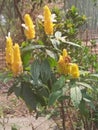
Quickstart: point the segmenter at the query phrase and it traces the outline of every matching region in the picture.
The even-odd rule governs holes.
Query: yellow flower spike
[[[72,63],[71,66],[71,72],[70,72],[73,78],[78,78],[80,75],[78,65],[74,63]]]
[[[14,61],[12,65],[12,69],[14,76],[17,76],[23,72],[23,68],[21,58],[19,45],[16,43],[13,48]]]
[[[25,34],[27,38],[27,39],[31,39],[35,38],[35,28],[33,27],[35,27],[31,18],[29,14],[25,14],[24,19],[25,24],[22,24],[22,25],[25,29]]]
[[[51,12],[48,6],[44,6],[44,19],[49,19],[50,21],[51,16]]]
[[[27,38],[27,39],[31,39],[35,38],[35,31],[31,28],[33,27],[27,27],[29,28],[25,30],[25,34]]]
[[[6,56],[6,63],[10,70],[11,68],[11,66],[13,62],[13,43],[11,38],[10,35],[7,37],[6,38],[6,50],[5,48]]]
[[[63,49],[63,58],[67,57],[68,55],[67,50],[65,49]]]
[[[62,55],[60,55],[58,63],[58,71],[62,74],[64,74],[65,67],[65,63]]]
[[[27,26],[32,27],[34,26],[33,23],[33,22],[29,14],[25,14],[24,17],[24,21],[26,26],[29,27]]]
[[[52,22],[51,13],[49,8],[47,7],[49,6],[45,6],[44,9],[44,29],[46,34],[48,35],[52,35],[53,34],[53,30],[54,24]]]

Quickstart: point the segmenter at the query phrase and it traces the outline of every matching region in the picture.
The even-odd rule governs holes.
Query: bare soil
[[[9,90],[8,86],[7,86],[4,84],[3,83],[0,87],[0,117],[14,117],[18,116],[16,117],[26,116],[30,113],[29,112],[24,102],[20,99],[19,99],[13,94],[9,96],[7,96],[8,88]]]

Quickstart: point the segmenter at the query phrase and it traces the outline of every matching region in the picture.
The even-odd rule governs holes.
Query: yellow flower
[[[78,78],[80,75],[78,65],[74,63],[72,63],[71,66],[71,72],[70,72],[73,78]]]
[[[52,35],[53,33],[53,28],[54,24],[52,23],[52,19],[50,10],[47,5],[46,7],[45,5],[44,10],[44,29],[46,34],[48,35]]]
[[[58,63],[58,70],[61,74],[65,74],[65,63],[62,55],[60,55]]]
[[[12,65],[12,69],[14,76],[17,76],[23,72],[23,68],[21,58],[19,45],[16,43],[13,48],[14,61]]]
[[[7,38],[6,36],[6,50],[5,48],[6,54],[6,63],[9,68],[11,68],[11,66],[13,62],[13,44],[12,40],[10,36],[10,33]]]
[[[31,18],[29,14],[25,14],[24,19],[25,24],[22,24],[22,25],[25,29],[25,34],[27,38],[27,39],[31,39],[35,38],[35,28],[33,27],[35,27]]]
[[[28,40],[29,39],[35,38],[35,31],[31,28],[33,27],[29,27],[27,28],[29,29],[25,30],[25,34]]]
[[[80,75],[78,65],[74,63],[71,63],[71,59],[69,55],[68,54],[66,49],[63,49],[63,53],[64,54],[60,55],[58,62],[58,71],[60,74],[64,74],[64,75],[68,74],[72,76],[74,78],[78,78]]]
[[[65,49],[63,49],[63,59],[67,57],[68,55],[67,50]]]
[[[25,14],[24,17],[24,21],[26,26],[29,27],[27,26],[32,27],[34,26],[33,23],[33,22],[29,14]]]
[[[66,49],[63,49],[63,53],[64,54],[60,55],[58,63],[58,70],[60,73],[61,74],[69,74],[70,72],[70,63],[68,54]]]

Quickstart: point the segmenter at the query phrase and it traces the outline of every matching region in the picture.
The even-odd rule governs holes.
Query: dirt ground
[[[9,96],[7,96],[7,93],[8,89],[6,85],[2,84],[0,87],[0,117],[14,117],[18,116],[19,117],[24,116],[24,117],[30,114],[29,113],[29,112],[24,102],[20,99],[19,99],[13,94]]]
[[[10,95],[9,97],[7,96],[8,86],[4,85],[5,84],[0,84],[0,130],[13,130],[15,129],[12,129],[12,125],[13,127],[17,127],[17,129],[14,130],[16,130],[58,130],[58,128],[55,122],[51,119],[48,120],[46,117],[39,117],[36,121],[35,114],[36,113],[29,113],[29,112],[25,104],[22,100],[17,98],[14,94]]]

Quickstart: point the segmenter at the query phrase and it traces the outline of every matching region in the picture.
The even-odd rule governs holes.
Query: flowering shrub
[[[66,19],[62,18],[59,14],[57,10],[54,10],[55,16],[54,24],[52,18],[53,15],[47,5],[46,7],[45,5],[43,17],[38,17],[34,26],[32,19],[29,14],[25,14],[24,18],[24,22],[22,25],[24,28],[25,35],[27,40],[20,44],[20,49],[18,44],[13,45],[12,40],[10,36],[6,37],[6,60],[7,66],[10,71],[12,77],[14,81],[8,92],[9,96],[13,91],[17,97],[22,98],[25,102],[30,111],[35,110],[38,114],[42,110],[47,110],[50,106],[54,106],[54,110],[58,106],[60,106],[62,114],[61,118],[63,118],[63,129],[65,130],[64,122],[65,122],[64,110],[72,110],[78,111],[75,117],[78,120],[80,117],[81,125],[79,125],[87,130],[90,128],[90,123],[89,118],[92,122],[92,117],[88,116],[90,111],[96,111],[94,102],[96,102],[97,98],[93,98],[93,94],[96,93],[94,89],[97,90],[96,86],[97,86],[96,82],[93,77],[97,78],[97,76],[87,71],[83,71],[82,68],[85,67],[80,61],[84,60],[80,53],[84,51],[83,47],[77,39],[76,35],[78,32],[78,28],[85,22],[86,18],[83,16],[78,15],[76,8],[72,7],[66,14]],[[71,122],[73,129],[77,127],[78,123],[73,127],[73,123],[75,121]],[[85,120],[86,122],[88,124],[85,124]],[[84,126],[81,124],[84,123]],[[70,114],[69,117],[70,119]]]

